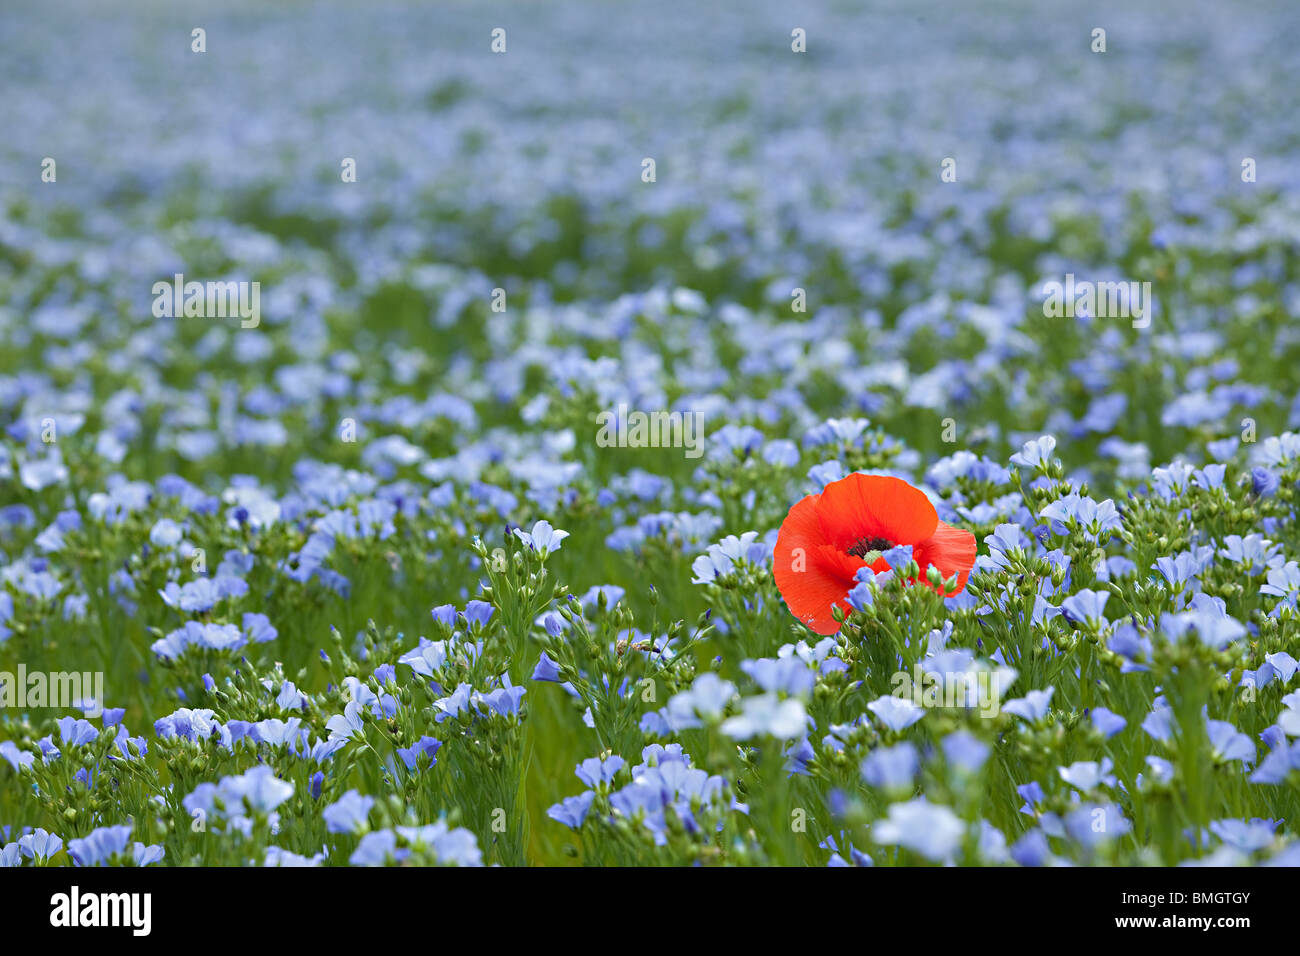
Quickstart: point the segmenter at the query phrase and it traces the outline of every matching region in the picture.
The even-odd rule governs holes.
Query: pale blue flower
[[[566,531],[555,529],[546,520],[539,520],[534,525],[531,532],[525,532],[518,528],[513,529],[513,534],[531,550],[544,554],[560,550],[562,541],[570,534]]]
[[[881,844],[902,846],[934,862],[952,863],[965,837],[965,824],[947,807],[930,803],[922,797],[905,803],[894,803],[889,806],[886,819],[876,821],[872,828],[872,839]]]
[[[339,800],[322,810],[322,817],[326,824],[327,831],[331,833],[357,833],[366,827],[369,813],[375,802],[374,798],[360,794],[357,790],[353,789],[346,792]]]
[[[891,695],[885,695],[867,704],[867,708],[889,729],[897,733],[917,722],[924,716],[924,710],[911,700]]]
[[[1050,686],[1044,690],[1030,690],[1025,697],[1014,699],[1005,703],[1001,709],[1020,717],[1032,723],[1040,721],[1047,715],[1055,688]]]
[[[801,702],[796,698],[781,699],[773,693],[742,699],[742,714],[726,719],[721,726],[722,732],[733,739],[745,740],[755,736],[771,736],[780,740],[792,740],[801,737],[806,731],[808,718]]]

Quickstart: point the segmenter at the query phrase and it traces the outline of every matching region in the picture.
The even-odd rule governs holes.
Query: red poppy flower
[[[958,575],[956,589],[942,596],[951,597],[964,590],[978,550],[973,534],[942,523],[924,492],[895,477],[853,474],[827,485],[821,494],[808,496],[794,504],[781,527],[774,553],[774,575],[778,588],[792,613],[819,634],[834,634],[841,625],[832,618],[831,607],[837,603],[847,615],[852,610],[844,598],[856,584],[856,572],[866,564],[864,557],[870,551],[884,551],[896,546],[911,545],[921,574],[911,582],[929,585],[924,572],[933,564],[945,580]],[[883,557],[870,567],[878,574],[890,569]]]

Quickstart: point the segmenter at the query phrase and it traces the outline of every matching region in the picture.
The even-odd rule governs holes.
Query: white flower
[[[560,550],[561,542],[569,536],[569,532],[553,528],[550,523],[543,519],[536,522],[530,532],[525,532],[521,529],[516,528],[513,532],[515,536],[529,548],[543,554]]]
[[[891,804],[888,811],[888,818],[875,822],[871,835],[877,843],[898,845],[914,851],[935,862],[951,862],[965,835],[965,825],[948,807],[932,804],[922,798],[908,802]]]
[[[802,703],[796,699],[781,700],[773,693],[744,699],[742,703],[743,713],[728,719],[721,724],[721,731],[736,740],[744,740],[754,736],[767,735],[782,740],[800,739],[807,730],[807,716]]]

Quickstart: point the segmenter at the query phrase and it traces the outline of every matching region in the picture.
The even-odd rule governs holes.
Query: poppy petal
[[[922,570],[922,581],[926,570],[930,565],[936,566],[946,582],[952,575],[958,575],[957,587],[952,593],[944,593],[944,597],[952,597],[963,592],[977,555],[977,541],[971,532],[955,528],[939,520],[933,536],[913,547],[913,556]]]
[[[815,552],[816,558],[825,571],[845,583],[846,590],[852,587],[859,569],[865,566],[865,562],[861,558],[853,556],[830,545],[821,545]]]
[[[841,626],[831,615],[831,606],[838,602],[847,615],[851,610],[844,599],[852,585],[851,581],[846,581],[840,568],[825,559],[821,552],[827,548],[818,517],[818,496],[808,496],[795,504],[782,524],[774,550],[773,573],[778,588],[792,614],[819,634],[834,634]]]
[[[827,544],[818,515],[819,494],[802,498],[792,507],[780,528],[774,551],[774,572],[779,575],[783,570],[788,572],[796,556],[795,549],[802,549],[803,556]]]
[[[938,524],[937,512],[923,491],[898,478],[855,473],[825,486],[818,504],[818,515],[825,540],[844,552],[862,539],[882,538],[894,545],[914,545],[932,537]]]
[[[827,635],[836,633],[841,628],[841,622],[835,620],[830,609],[838,603],[846,617],[853,612],[845,599],[849,590],[839,578],[827,573],[815,562],[809,564],[804,572],[795,572],[780,588],[788,608],[794,616],[818,634]]]

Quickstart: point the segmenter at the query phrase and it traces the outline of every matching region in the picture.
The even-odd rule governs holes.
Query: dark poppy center
[[[864,559],[866,554],[872,551],[884,552],[894,547],[894,543],[883,537],[865,538],[860,539],[847,550],[847,554]]]

